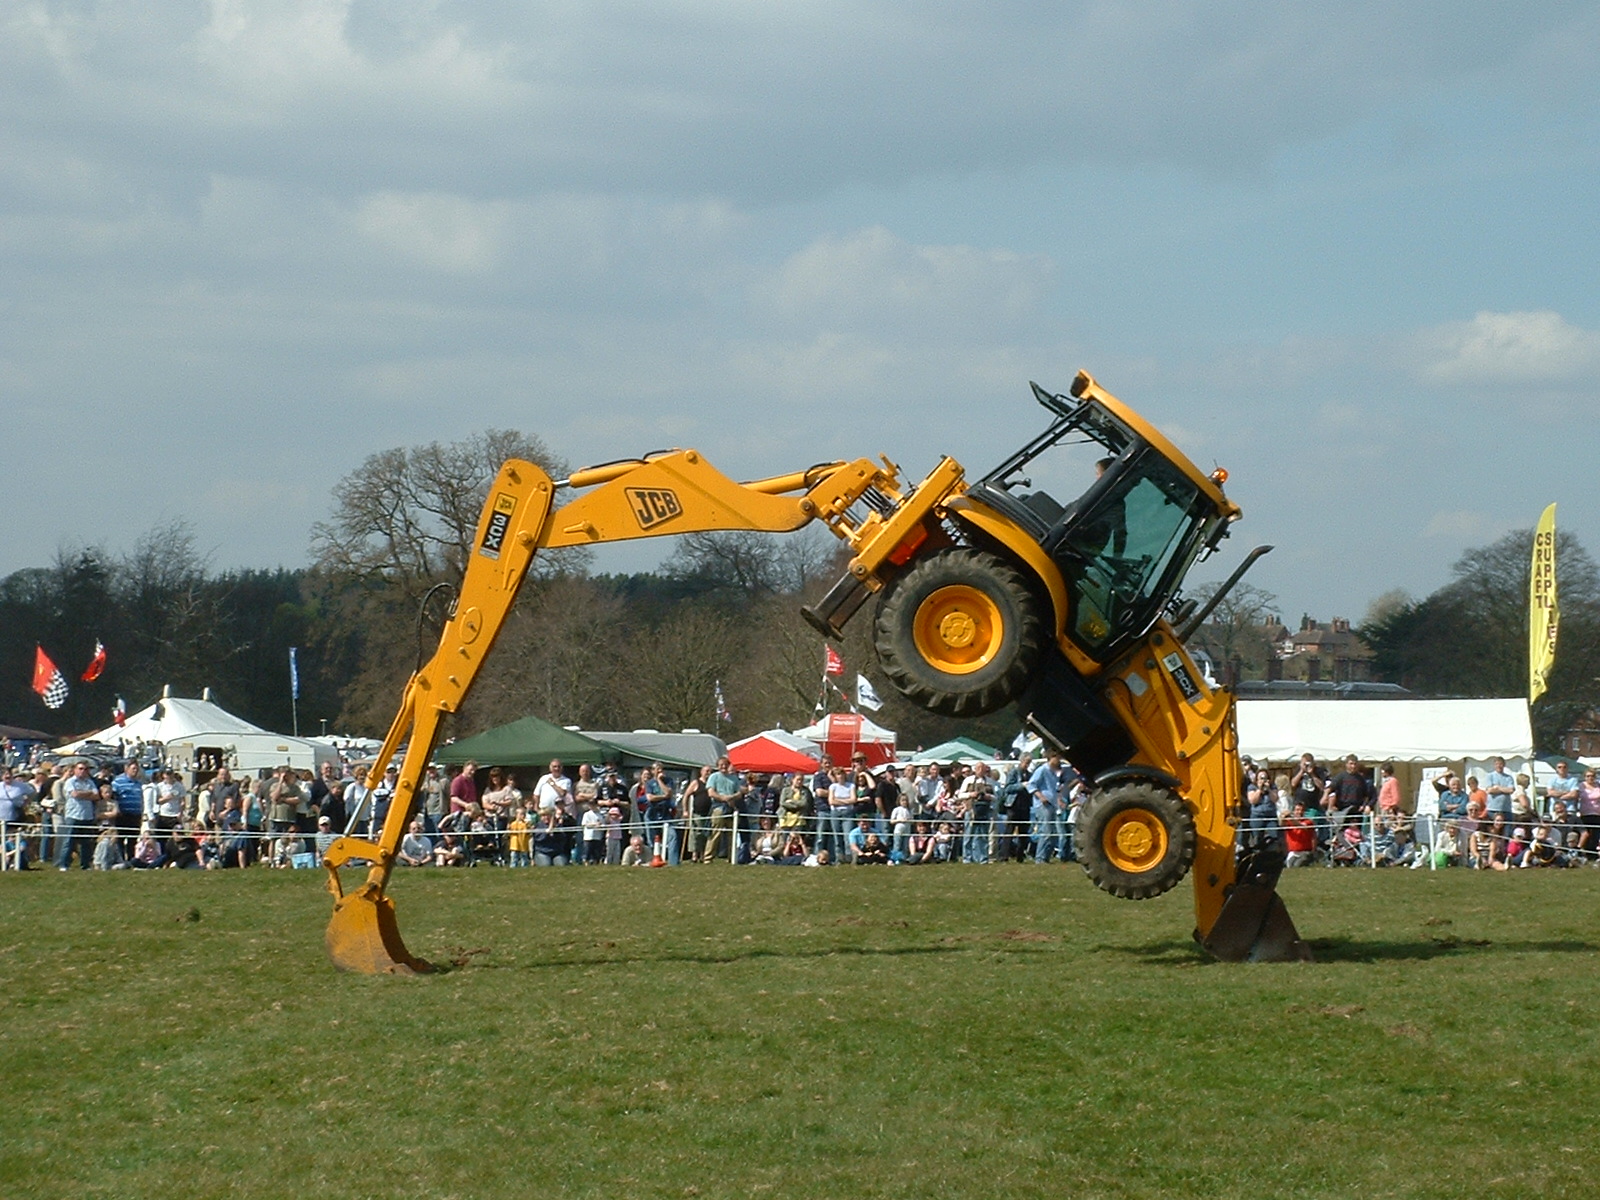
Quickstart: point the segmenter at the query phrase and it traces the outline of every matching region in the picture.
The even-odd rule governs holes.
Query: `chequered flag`
[[[59,669],[40,647],[36,647],[36,659],[32,688],[41,697],[47,708],[58,709],[65,704],[68,697],[68,686],[64,676]]]

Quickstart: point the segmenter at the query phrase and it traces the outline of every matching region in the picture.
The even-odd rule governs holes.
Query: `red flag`
[[[68,696],[68,686],[61,672],[45,653],[40,646],[36,646],[36,658],[32,688],[41,697],[48,708],[59,709],[64,705]]]
[[[92,682],[98,679],[105,668],[107,655],[104,645],[97,639],[93,657],[80,678],[85,682]]]
[[[125,703],[122,697],[118,695],[115,707],[112,714],[115,722],[119,728],[125,726],[126,715]]]
[[[825,645],[825,664],[824,671],[826,676],[841,676],[844,672],[844,664],[842,658],[831,645]]]

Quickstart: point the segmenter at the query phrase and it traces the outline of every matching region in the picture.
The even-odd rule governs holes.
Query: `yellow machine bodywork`
[[[947,456],[919,483],[908,488],[888,459],[827,463],[803,471],[740,484],[716,469],[694,450],[679,450],[585,469],[558,482],[532,462],[508,460],[491,485],[458,595],[434,656],[410,678],[373,770],[380,775],[404,743],[397,788],[382,828],[371,839],[341,837],[323,857],[336,903],[325,941],[337,967],[358,972],[417,972],[430,967],[405,949],[386,887],[445,713],[456,712],[492,647],[535,556],[540,550],[713,530],[788,532],[820,520],[853,551],[835,612],[847,615],[922,555],[951,545],[949,523],[962,523],[1003,548],[1049,601],[1053,649],[1084,680],[1111,671],[1101,693],[1136,747],[1133,761],[1170,775],[1193,817],[1196,937],[1223,957],[1252,957],[1258,930],[1247,931],[1219,949],[1212,938],[1235,890],[1234,835],[1240,783],[1232,694],[1220,689],[1181,690],[1165,660],[1176,654],[1192,680],[1200,679],[1170,626],[1164,620],[1110,664],[1097,663],[1068,638],[1069,590],[1059,568],[1036,540],[1005,515],[969,496],[963,466]],[[944,589],[919,626],[918,640],[957,674],[986,653],[984,624],[996,618],[958,589]],[[1237,517],[1238,509],[1154,428],[1081,374],[1073,392],[1103,405],[1206,491],[1220,511]],[[1165,845],[1166,830],[1135,812],[1106,834],[1108,851],[1131,869]],[[366,881],[346,893],[339,870],[365,863]],[[837,633],[832,617],[807,612],[815,624]],[[1270,893],[1251,909],[1282,904]]]

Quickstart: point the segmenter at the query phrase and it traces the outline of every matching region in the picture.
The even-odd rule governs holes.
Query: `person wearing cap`
[[[320,859],[325,857],[331,846],[338,836],[333,827],[329,815],[319,815],[317,823],[317,829],[315,842],[316,852]]]

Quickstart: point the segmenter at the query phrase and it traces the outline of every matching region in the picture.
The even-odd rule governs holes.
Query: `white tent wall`
[[[1394,763],[1405,804],[1431,798],[1422,791],[1431,767],[1449,764],[1481,778],[1495,756],[1505,757],[1510,773],[1524,771],[1532,755],[1532,733],[1525,699],[1477,699],[1473,700],[1301,700],[1239,701],[1238,710],[1240,752],[1256,761],[1276,765],[1293,764],[1304,752],[1337,769],[1347,755],[1355,754],[1369,770],[1384,762]]]
[[[1238,705],[1240,751],[1258,761],[1287,764],[1308,751],[1322,761],[1337,761],[1352,753],[1368,764],[1385,761],[1426,763],[1486,761],[1495,756],[1525,760],[1532,755],[1532,737],[1526,701],[1519,699],[1483,699],[1479,700],[1289,701],[1241,701]]]

